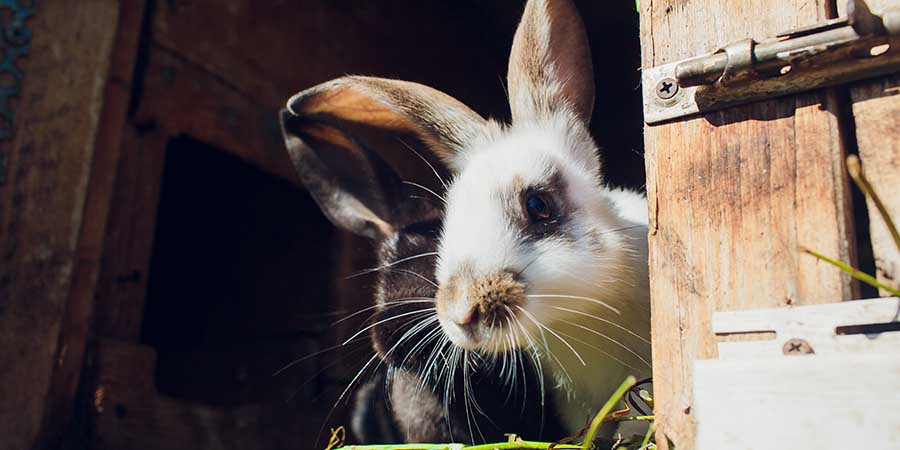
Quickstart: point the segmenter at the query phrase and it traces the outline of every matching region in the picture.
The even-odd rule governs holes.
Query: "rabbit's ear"
[[[527,120],[566,108],[586,123],[590,121],[594,102],[594,83],[590,49],[583,23],[572,0],[528,0],[514,39],[508,68],[508,83],[513,120]]]
[[[485,120],[456,100],[436,90],[414,83],[366,77],[345,77],[311,88],[292,97],[281,114],[281,126],[290,156],[299,177],[329,219],[335,224],[355,233],[373,238],[383,238],[406,225],[433,218],[438,212],[445,181],[450,176],[451,165],[480,133]]]

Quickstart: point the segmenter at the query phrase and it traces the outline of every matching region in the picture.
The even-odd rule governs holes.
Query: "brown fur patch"
[[[476,307],[482,318],[494,313],[504,305],[524,304],[525,298],[525,285],[517,279],[513,273],[506,271],[502,271],[473,279],[467,270],[462,270],[448,279],[439,289],[436,297],[437,301],[437,308],[439,313],[449,305],[460,300],[460,295],[465,291],[469,307]]]
[[[493,312],[495,309],[503,305],[522,304],[525,299],[525,285],[516,279],[514,275],[507,271],[501,271],[476,280],[468,286],[468,295],[478,306],[480,313],[485,314]]]

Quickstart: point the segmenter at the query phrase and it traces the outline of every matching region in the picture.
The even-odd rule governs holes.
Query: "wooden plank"
[[[74,400],[80,382],[87,342],[91,332],[96,290],[108,216],[117,172],[123,128],[132,91],[132,79],[145,6],[143,0],[128,0],[120,3],[119,14],[114,46],[110,56],[111,60],[95,144],[94,156],[87,191],[73,277],[56,351],[58,356],[53,373],[41,447],[57,447],[72,417]]]
[[[448,92],[482,112],[500,112],[486,106],[506,103],[496,74],[505,72],[506,60],[491,60],[479,34],[473,31],[471,18],[460,14],[449,3],[396,0],[377,4],[364,0],[340,2],[275,3],[262,8],[255,0],[233,0],[226,8],[217,0],[200,0],[189,2],[162,2],[158,6],[153,23],[153,39],[161,48],[177,51],[182,56],[263,105],[281,107],[289,96],[305,88],[348,73],[386,76],[414,81],[422,81]],[[454,62],[450,64],[433,64],[435,55]],[[371,45],[377,41],[377,51]]]
[[[761,102],[670,124],[647,127],[645,137],[648,198],[651,224],[649,234],[653,329],[653,359],[658,425],[657,441],[665,449],[669,439],[680,449],[692,449],[694,440],[691,387],[692,361],[716,356],[716,342],[710,324],[712,311],[827,302],[854,297],[853,284],[845,275],[797,251],[800,245],[850,260],[852,253],[846,177],[840,168],[844,150],[839,143],[836,104],[831,93],[817,92],[790,98]],[[641,2],[641,27],[644,69],[705,53],[725,44],[749,37],[763,38],[791,28],[812,24],[827,18],[827,1],[761,0],[734,2],[703,0],[650,0]]]
[[[824,355],[809,355],[784,357],[772,359],[701,360],[696,362],[694,377],[696,412],[698,422],[696,449],[701,450],[782,448],[797,450],[841,450],[849,448],[895,448],[900,440],[900,396],[893,394],[900,382],[900,353],[895,345],[890,351]]]
[[[316,336],[293,336],[278,338],[260,339],[254,342],[236,344],[227,346],[208,346],[189,348],[159,354],[154,372],[154,385],[164,394],[187,402],[223,406],[307,400],[315,397],[321,381],[334,376],[331,370],[319,373],[324,368],[336,362],[330,352],[318,353],[321,349]]]
[[[141,127],[160,127],[159,133],[168,137],[186,134],[230,153],[271,174],[293,182],[297,182],[282,139],[277,116],[278,107],[262,104],[255,98],[239,91],[219,77],[186,60],[178,54],[152,44],[147,53],[147,62],[134,120]]]
[[[80,355],[68,358],[67,337],[58,348],[63,327],[75,336],[72,343],[84,337],[82,316],[90,299],[92,263],[97,252],[95,237],[102,225],[103,203],[102,185],[108,181],[109,171],[96,183],[91,182],[92,170],[107,171],[114,156],[107,144],[116,137],[98,132],[102,121],[116,115],[116,104],[105,102],[117,82],[109,78],[120,17],[120,1],[96,0],[87,2],[41,2],[29,25],[32,31],[31,55],[19,63],[26,75],[22,94],[17,104],[16,137],[2,149],[9,157],[9,174],[0,188],[0,337],[0,399],[0,435],[5,437],[4,448],[32,448],[48,444],[41,438],[56,433],[46,427],[56,425],[51,408],[72,408],[48,398],[59,391],[68,396],[72,387],[67,380],[57,388],[51,378],[54,366],[61,363],[63,371],[77,375]],[[74,311],[67,317],[67,302],[77,298]],[[87,205],[87,200],[98,200],[98,205]]]
[[[331,404],[326,402],[314,403],[308,398],[291,400],[280,399],[267,402],[241,405],[221,406],[186,401],[158,393],[155,386],[156,353],[149,347],[113,340],[100,340],[97,351],[97,386],[93,393],[93,419],[96,426],[95,440],[90,448],[124,450],[177,449],[194,450],[203,448],[242,449],[274,448],[303,449],[320,447],[324,441],[315,442]],[[349,423],[340,408],[330,423]],[[339,386],[320,386],[320,390],[333,395]]]
[[[889,350],[900,348],[900,333],[863,334],[846,332],[853,328],[865,330],[863,326],[896,323],[900,309],[900,299],[894,298],[861,300],[820,305],[738,311],[716,312],[713,318],[713,330],[718,336],[729,335],[756,334],[762,332],[773,332],[769,340],[727,341],[718,343],[719,359],[758,357],[768,358],[781,357],[790,340],[803,339],[807,347],[816,354],[831,354],[840,352]]]
[[[138,343],[140,337],[158,206],[166,149],[167,138],[155,124],[146,122],[141,124],[130,123],[125,126],[121,155],[105,239],[105,245],[96,297],[95,333],[99,336],[113,337]]]
[[[850,93],[855,124],[858,151],[867,175],[895,222],[900,222],[900,196],[896,195],[900,186],[900,115],[900,74],[875,80],[851,85]],[[874,253],[877,278],[888,286],[900,287],[900,253],[874,204],[869,200],[868,205],[871,241]],[[876,14],[888,8],[900,8],[900,0],[867,0],[868,4]],[[844,1],[839,1],[840,14],[846,14]],[[880,295],[888,295],[888,291],[882,291]]]
[[[698,449],[747,448],[766,448],[776,445],[799,450],[842,449],[852,446],[870,448],[892,448],[900,439],[900,401],[897,396],[888,395],[900,381],[900,333],[897,328],[900,299],[896,298],[874,299],[819,305],[715,313],[713,320],[716,333],[737,333],[774,330],[778,338],[771,341],[723,342],[719,344],[720,360],[696,360],[694,368],[694,395]],[[882,325],[866,329],[855,326],[857,334],[838,332],[838,327],[866,325]],[[794,340],[797,347],[792,347],[789,339]]]

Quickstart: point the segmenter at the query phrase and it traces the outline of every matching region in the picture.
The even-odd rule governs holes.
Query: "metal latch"
[[[848,0],[847,16],[778,35],[773,38],[758,42],[746,39],[725,46],[709,54],[651,68],[643,72],[643,89],[645,122],[652,124],[741,104],[884,75],[900,71],[900,6],[892,6],[880,15],[873,14],[863,0]]]

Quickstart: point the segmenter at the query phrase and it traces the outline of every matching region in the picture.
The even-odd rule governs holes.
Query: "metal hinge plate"
[[[645,121],[650,125],[759,100],[767,99],[884,75],[900,71],[900,2],[878,15],[872,13],[863,0],[849,0],[848,17],[833,20],[778,35],[773,38],[758,42],[748,39],[729,44],[709,54],[645,70],[642,77]]]

